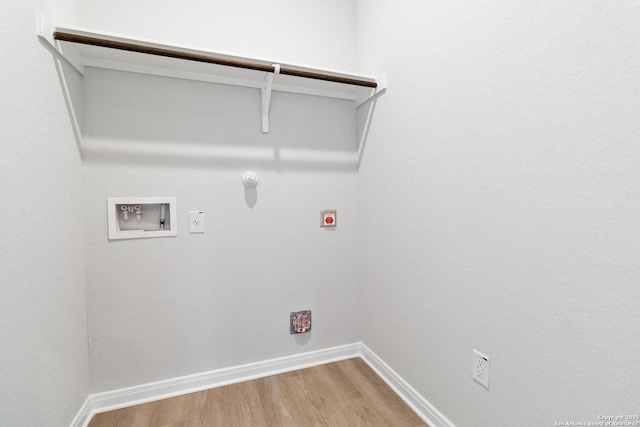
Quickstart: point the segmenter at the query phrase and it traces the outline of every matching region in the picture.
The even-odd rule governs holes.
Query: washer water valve
[[[142,214],[142,209],[140,205],[128,205],[124,204],[126,205],[121,205],[120,208],[123,218],[124,222],[129,220],[129,213],[134,213],[135,211],[136,221],[139,222],[142,220],[143,212]]]
[[[107,202],[107,213],[109,240],[177,236],[177,210],[175,197],[108,197]]]

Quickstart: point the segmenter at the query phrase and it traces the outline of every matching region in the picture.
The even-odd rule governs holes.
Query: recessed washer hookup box
[[[177,236],[177,209],[175,197],[115,197],[107,199],[108,211],[108,227],[109,239],[128,239]]]

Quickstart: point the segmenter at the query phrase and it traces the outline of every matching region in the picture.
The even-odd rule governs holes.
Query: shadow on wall
[[[255,206],[257,202],[258,198],[257,188],[255,186],[251,187],[246,186],[244,187],[245,201],[247,205],[247,206],[253,209]]]
[[[357,171],[360,155],[359,148],[364,144],[365,126],[359,124],[362,114],[355,109],[353,101],[281,92],[273,92],[270,116],[270,132],[266,134],[261,132],[261,98],[259,89],[239,87],[100,69],[88,68],[82,86],[82,152],[86,163],[151,164],[182,167],[239,167],[249,164],[263,168],[341,171]]]

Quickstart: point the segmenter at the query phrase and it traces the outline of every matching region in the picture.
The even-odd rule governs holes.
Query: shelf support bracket
[[[80,75],[84,76],[85,72],[84,67],[82,63],[82,59],[70,52],[65,54],[59,44],[54,38],[53,36],[55,29],[46,16],[39,12],[36,17],[37,35],[40,42],[46,49],[50,51],[57,60],[64,61],[75,69]]]
[[[382,95],[386,93],[387,87],[387,80],[388,80],[386,72],[381,75],[381,76],[378,80],[378,84],[376,88],[369,94],[362,98],[355,99],[355,108],[358,109],[363,106],[375,100]]]
[[[264,85],[261,90],[262,96],[262,133],[269,133],[269,113],[271,98],[273,83],[274,75],[280,73],[280,64],[273,64],[274,69],[273,73],[267,73],[265,77]]]
[[[373,116],[378,98],[386,93],[388,80],[386,72],[378,79],[378,85],[376,89],[366,97],[355,100],[355,109],[358,110],[362,108],[361,112],[356,113],[358,124],[358,168],[360,167]]]

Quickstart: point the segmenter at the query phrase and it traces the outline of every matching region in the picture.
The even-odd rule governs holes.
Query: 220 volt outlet
[[[489,357],[486,356],[474,349],[473,352],[473,365],[472,376],[474,380],[483,386],[487,389],[489,389],[490,360]]]

